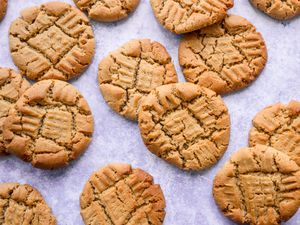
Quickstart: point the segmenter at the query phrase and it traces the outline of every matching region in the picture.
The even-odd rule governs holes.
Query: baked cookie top
[[[26,90],[30,87],[30,83],[19,74],[12,70],[7,68],[0,68],[0,155],[5,154],[6,152],[5,145],[3,137],[3,124],[5,119],[7,118],[9,110],[20,97],[24,92]]]
[[[89,17],[96,20],[104,22],[111,22],[120,20],[126,18],[129,14],[135,10],[138,5],[140,1],[138,0],[125,0],[127,1],[121,0],[74,0],[75,4],[83,11],[87,12]]]
[[[182,39],[179,49],[179,62],[182,68],[185,77],[187,81],[207,87],[221,94],[236,91],[249,85],[262,71],[267,61],[267,50],[263,39],[261,35],[251,23],[242,17],[234,15],[228,15],[220,22],[211,26],[189,34]]]
[[[85,186],[80,198],[81,214],[85,224],[93,224],[110,225],[114,224],[123,225],[149,224],[158,225],[162,225],[165,214],[165,201],[163,193],[159,185],[154,183],[152,176],[140,169],[133,169],[130,165],[117,163],[119,164],[109,164],[98,171],[92,174]]]
[[[13,21],[10,28],[9,33],[10,48],[13,60],[16,65],[20,70],[22,74],[33,80],[52,79],[68,80],[77,76],[85,70],[87,66],[91,63],[94,53],[95,44],[94,35],[88,19],[81,11],[65,3],[59,2],[51,2],[43,4],[39,7],[33,7],[23,10],[20,17]]]
[[[51,211],[39,191],[31,186],[26,184],[22,185],[17,183],[1,183],[0,186],[0,224],[7,225],[5,224],[14,225],[27,224],[36,225],[40,225],[44,224],[51,225],[55,225],[57,224],[56,220]]]
[[[268,15],[276,19],[281,20],[285,20],[290,19],[300,14],[300,1],[298,0],[250,0],[254,6]]]
[[[221,210],[226,216],[239,223],[244,224],[250,224],[257,225],[266,224],[279,225],[281,221],[285,221],[292,217],[299,207],[300,187],[300,168],[289,156],[271,147],[260,145],[250,148],[244,148],[233,154],[231,158],[217,174],[214,180],[213,193],[216,202]]]
[[[229,142],[230,130],[230,120],[227,108],[219,95],[209,89],[190,83],[178,83],[161,86],[152,91],[142,102],[140,108],[138,118],[141,135],[147,148],[153,153],[172,164],[184,170],[201,170],[209,167],[216,163],[226,150]]]
[[[2,20],[6,13],[7,7],[7,0],[0,0],[0,22]]]
[[[27,90],[10,110],[8,118],[4,121],[4,138],[7,143],[7,150],[25,161],[29,162],[36,167],[46,169],[52,169],[64,166],[79,156],[87,147],[90,142],[93,131],[93,117],[87,102],[75,87],[65,82],[57,80],[45,80],[36,83]]]
[[[250,131],[249,136],[249,145],[254,146],[260,144],[271,146],[287,154],[300,166],[300,102],[296,101],[292,101],[287,105],[280,103],[267,107],[262,110],[254,117],[253,121],[253,126]]]
[[[165,48],[160,43],[146,39],[137,39],[135,40],[131,40],[115,51],[111,52],[108,56],[101,61],[99,65],[98,78],[102,95],[111,108],[118,113],[130,119],[135,120],[137,119],[137,110],[141,99],[149,93],[153,89],[161,85],[177,82],[177,75],[170,56]]]
[[[167,29],[178,34],[186,33],[197,30],[216,23],[224,18],[227,12],[227,10],[233,7],[233,0],[190,0],[186,1],[182,0],[151,0],[151,5],[154,13],[158,21]]]

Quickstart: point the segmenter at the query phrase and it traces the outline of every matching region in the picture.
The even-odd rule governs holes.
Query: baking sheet
[[[249,87],[239,92],[225,96],[224,99],[230,111],[232,127],[230,145],[222,159],[213,167],[205,171],[196,173],[184,172],[168,164],[150,153],[143,144],[139,134],[137,124],[121,117],[112,111],[104,101],[98,89],[97,80],[97,69],[99,61],[111,51],[133,38],[150,38],[164,44],[171,55],[175,64],[180,80],[184,81],[177,57],[177,53],[180,37],[167,31],[156,21],[151,9],[149,0],[142,0],[135,12],[127,19],[120,22],[107,24],[96,22],[92,22],[97,43],[96,53],[92,64],[84,74],[77,79],[70,82],[82,92],[92,109],[95,120],[95,130],[92,142],[85,154],[66,168],[52,171],[44,171],[33,167],[12,156],[5,157],[0,159],[0,182],[13,182],[28,183],[39,189],[56,216],[59,224],[64,225],[83,224],[80,214],[79,197],[85,183],[92,172],[111,162],[125,162],[144,169],[153,175],[156,183],[160,184],[165,194],[167,206],[166,211],[165,225],[226,225],[234,224],[224,217],[215,205],[211,192],[213,178],[216,173],[229,158],[231,154],[242,147],[247,146],[248,132],[251,126],[251,120],[257,112],[266,106],[280,101],[286,103],[292,99],[300,100],[300,17],[284,23],[272,19],[253,8],[247,0],[235,0],[235,6],[230,12],[243,16],[253,23],[262,34],[265,39],[268,49],[268,64],[259,78]],[[47,2],[46,0],[10,0],[7,14],[5,18],[0,24],[0,66],[16,68],[11,59],[8,44],[8,31],[11,21],[18,17],[21,9]],[[293,225],[300,225],[300,211],[285,224]],[[73,5],[73,0],[64,0]]]

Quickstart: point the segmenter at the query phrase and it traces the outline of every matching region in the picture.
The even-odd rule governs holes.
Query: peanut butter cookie
[[[271,147],[262,145],[258,145],[252,148],[244,148],[233,154],[230,159],[218,173],[214,179],[213,194],[216,202],[222,212],[228,217],[240,224],[263,225],[280,225],[281,221],[286,221],[294,215],[298,209],[299,205],[300,189],[300,168],[289,156]]]
[[[292,101],[286,105],[280,103],[267,107],[261,111],[254,117],[253,122],[253,128],[251,128],[249,136],[249,145],[254,146],[258,144],[268,145],[287,154],[300,166],[300,102],[296,101]]]
[[[96,20],[104,22],[111,22],[120,20],[126,18],[129,14],[135,10],[138,5],[140,1],[138,0],[125,0],[127,1],[121,0],[74,0],[75,4],[83,11],[87,12],[89,17]]]
[[[197,30],[216,23],[221,20],[226,16],[227,10],[234,6],[233,0],[169,0],[150,0],[152,8],[156,17],[161,24],[167,29],[178,34],[186,33]]]
[[[132,169],[130,165],[126,164],[110,164],[94,173],[89,179],[85,186],[80,198],[81,214],[85,224],[118,225],[133,225],[142,224],[162,225],[165,214],[165,201],[163,193],[159,185],[153,183],[153,177],[141,169]]]
[[[179,61],[185,77],[187,81],[209,88],[220,94],[232,92],[248,86],[262,71],[267,61],[267,50],[263,39],[261,35],[251,23],[242,17],[234,15],[228,15],[220,22],[214,25],[192,33],[183,38],[180,44],[179,51]]]
[[[216,163],[226,150],[229,142],[230,128],[230,120],[227,108],[219,95],[209,89],[190,83],[179,83],[160,86],[151,92],[142,102],[140,106],[138,118],[140,131],[145,144],[152,153],[184,170],[199,170],[207,168]]]
[[[38,190],[27,184],[23,185],[16,183],[0,183],[0,224],[5,225],[23,225],[27,224],[34,225],[55,225],[57,224],[56,220],[51,211],[49,207]]]
[[[9,37],[11,54],[14,62],[20,70],[22,74],[33,80],[52,79],[68,80],[82,73],[91,62],[94,54],[95,43],[93,31],[88,19],[81,11],[65,3],[59,2],[51,2],[43,4],[39,7],[33,7],[23,10],[20,17],[13,22],[10,28],[10,33]]]
[[[0,0],[0,22],[2,20],[6,13],[7,7],[7,0]]]
[[[0,68],[0,155],[6,154],[6,150],[3,137],[3,124],[5,119],[7,118],[9,110],[15,103],[20,97],[23,92],[30,87],[30,85],[28,81],[21,76],[21,75],[10,69],[4,68]]]
[[[53,169],[67,165],[70,161],[76,159],[87,147],[91,140],[91,136],[93,132],[93,118],[87,102],[75,87],[65,82],[57,80],[46,80],[38,82],[29,88],[21,97],[11,109],[7,118],[4,123],[4,130],[3,137],[7,144],[6,146],[9,153],[13,153],[20,158],[31,163],[35,167],[46,169]]]
[[[177,82],[177,77],[175,69],[170,56],[164,47],[160,43],[146,39],[141,39],[139,40],[131,40],[116,51],[112,52],[100,62],[99,67],[98,77],[100,88],[104,98],[111,108],[118,113],[130,119],[135,120],[137,119],[137,111],[140,100],[155,88],[161,85]]]
[[[281,20],[285,20],[290,19],[300,14],[300,1],[298,0],[250,0],[251,2],[254,6],[268,15],[276,19]]]

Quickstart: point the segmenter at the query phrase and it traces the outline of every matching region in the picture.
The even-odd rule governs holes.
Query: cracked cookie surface
[[[84,71],[91,62],[94,54],[95,44],[93,31],[88,19],[81,11],[65,3],[59,2],[51,2],[43,4],[39,7],[33,7],[23,10],[20,17],[13,21],[10,28],[9,38],[11,54],[14,62],[20,70],[22,74],[33,80],[52,79],[68,80],[74,78]]]
[[[267,145],[272,147],[287,154],[300,166],[300,102],[296,101],[292,101],[287,105],[280,103],[276,104],[265,108],[257,114],[254,118],[252,122],[253,126],[250,131],[249,136],[249,145],[252,146],[259,144]]]
[[[27,90],[10,110],[9,115],[4,123],[4,129],[3,136],[6,143],[7,151],[17,156],[23,160],[30,162],[33,166],[44,169],[52,169],[65,166],[72,160],[76,159],[87,147],[91,141],[93,130],[93,117],[87,102],[75,87],[63,81],[55,80],[45,80],[36,83]]]
[[[182,68],[184,76],[188,82],[196,83],[209,88],[221,94],[231,92],[248,86],[262,71],[267,61],[267,50],[263,39],[261,35],[251,23],[242,17],[234,15],[227,15],[224,20],[214,25],[192,33],[183,38],[180,44],[179,51],[179,62]]]
[[[177,75],[170,56],[165,48],[160,43],[146,39],[137,39],[135,40],[131,40],[115,51],[111,52],[108,56],[101,61],[99,65],[98,78],[102,95],[111,108],[118,113],[130,119],[135,120],[137,119],[137,109],[142,98],[147,95],[150,91],[159,86],[165,84],[173,83],[177,82]]]
[[[0,22],[2,20],[6,13],[7,7],[7,0],[0,0]]]
[[[85,0],[74,0],[75,4],[83,11],[87,12],[89,17],[96,20],[104,22],[111,22],[120,20],[126,18],[129,14],[135,10],[139,3],[139,0]]]
[[[158,21],[167,29],[178,34],[186,33],[194,31],[211,25],[216,23],[221,20],[226,16],[227,10],[233,7],[233,0],[151,0],[151,5],[155,15]]]
[[[250,0],[250,1],[254,6],[268,15],[276,19],[281,20],[285,20],[290,19],[300,14],[300,1],[298,0]]]
[[[0,224],[5,225],[28,225],[26,224],[35,225],[55,225],[57,224],[56,220],[47,204],[38,190],[27,184],[22,185],[17,183],[0,183]]]
[[[216,203],[225,215],[235,221],[242,224],[261,225],[279,225],[282,221],[286,221],[295,214],[299,206],[300,188],[300,168],[289,156],[271,147],[260,145],[250,148],[244,148],[233,154],[231,158],[217,174],[214,180],[213,193]]]
[[[163,193],[159,185],[154,183],[152,176],[140,169],[133,169],[129,164],[122,164],[110,164],[96,172],[92,174],[85,186],[80,198],[81,214],[85,224],[118,225],[146,225],[150,224],[155,225],[162,225],[165,215],[165,201]]]
[[[141,135],[146,146],[151,152],[170,163],[184,170],[199,170],[207,168],[216,163],[226,150],[229,142],[230,128],[230,120],[227,108],[219,95],[209,89],[190,83],[179,83],[161,86],[152,91],[142,102],[140,106],[138,118]]]
[[[5,119],[7,118],[9,110],[16,102],[24,92],[26,90],[30,87],[30,83],[19,74],[12,70],[7,68],[0,68],[0,155],[6,154],[6,150],[4,141],[3,136],[3,124]]]

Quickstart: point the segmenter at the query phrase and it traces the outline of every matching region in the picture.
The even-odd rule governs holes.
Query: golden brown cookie
[[[36,83],[27,90],[16,103],[14,107],[9,111],[9,115],[4,123],[4,139],[7,143],[6,147],[9,153],[13,153],[20,158],[31,163],[35,167],[46,169],[52,169],[65,166],[72,160],[76,159],[80,154],[84,152],[90,142],[93,131],[93,117],[87,102],[75,87],[65,82],[57,80],[44,80]]]
[[[16,183],[0,183],[0,224],[7,225],[23,225],[27,224],[34,225],[55,225],[57,224],[56,220],[51,211],[49,207],[38,190],[27,184],[23,185]]]
[[[146,224],[159,225],[163,224],[165,213],[165,201],[163,193],[159,185],[158,184],[154,184],[152,176],[140,169],[132,169],[129,164],[110,164],[96,172],[92,174],[85,186],[80,198],[81,214],[85,224],[118,225],[129,225]]]
[[[25,9],[21,12],[21,16],[11,23],[9,39],[10,43],[10,48],[13,60],[20,70],[22,74],[33,80],[52,79],[68,80],[77,76],[84,71],[91,62],[94,54],[95,43],[93,31],[88,19],[81,11],[65,3],[59,2],[52,2],[43,4],[39,7],[33,7]]]
[[[260,145],[250,148],[244,148],[233,154],[230,159],[218,173],[214,179],[213,194],[217,204],[224,215],[241,224],[262,225],[280,225],[280,221],[286,221],[295,214],[299,206],[300,188],[300,168],[289,156],[271,147]]]
[[[183,38],[180,44],[179,51],[179,61],[185,77],[187,81],[209,88],[219,93],[226,93],[241,89],[249,85],[262,71],[267,61],[267,50],[263,39],[261,35],[251,23],[242,17],[234,15],[228,15],[220,22],[214,25],[192,33]]]
[[[7,0],[0,0],[0,22],[2,20],[6,13],[7,7]]]
[[[138,118],[140,131],[145,144],[151,152],[172,164],[184,170],[201,170],[209,167],[216,163],[226,150],[229,142],[230,130],[230,120],[227,108],[224,103],[221,97],[214,92],[206,88],[190,83],[179,83],[161,86],[152,91],[142,102],[140,106]]]
[[[177,82],[177,77],[175,69],[170,56],[165,48],[160,43],[146,39],[140,39],[138,40],[131,40],[115,51],[110,53],[109,55],[100,62],[99,67],[98,78],[101,91],[105,100],[113,110],[130,119],[137,120],[137,111],[140,100],[155,88],[161,85]]]
[[[73,0],[78,7],[79,8],[83,11],[87,12],[89,17],[96,20],[104,22],[111,22],[120,20],[126,18],[129,14],[135,10],[138,5],[140,1],[138,0],[125,0],[127,1],[121,0]]]
[[[281,20],[285,20],[290,19],[300,14],[300,1],[298,0],[250,0],[251,2],[254,6],[268,15],[276,19]]]
[[[296,101],[292,101],[287,105],[280,103],[276,104],[265,108],[256,115],[253,120],[253,128],[251,128],[249,136],[249,145],[254,146],[258,144],[268,145],[287,154],[300,166],[300,102]]]
[[[181,0],[151,0],[151,5],[155,15],[158,21],[167,29],[178,34],[186,33],[200,29],[209,26],[218,22],[224,18],[227,12],[227,10],[233,7],[234,1],[232,0],[189,0],[185,1]]]
[[[19,74],[12,70],[7,68],[0,68],[0,155],[5,154],[6,152],[5,146],[3,138],[3,125],[4,121],[8,115],[9,110],[19,98],[24,91],[30,87],[30,83]]]

